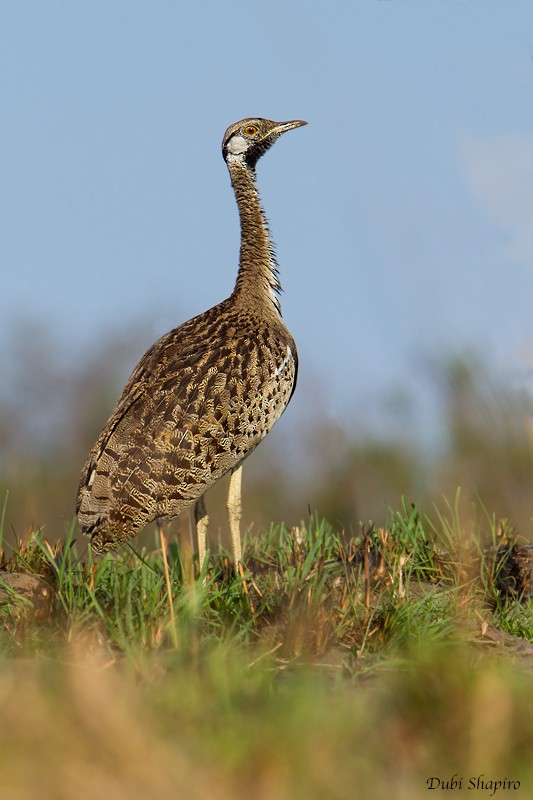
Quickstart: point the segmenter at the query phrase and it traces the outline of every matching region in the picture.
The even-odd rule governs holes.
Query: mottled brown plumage
[[[203,498],[205,491],[228,472],[232,472],[228,505],[235,563],[240,560],[240,465],[272,428],[286,407],[296,386],[297,358],[295,342],[282,321],[278,299],[279,285],[274,253],[255,184],[255,166],[258,159],[284,131],[306,124],[300,121],[278,123],[262,119],[246,119],[229,127],[223,139],[223,154],[229,169],[242,223],[239,272],[233,293],[225,301],[167,333],[146,352],[131,376],[114,411],[91,452],[81,476],[77,507],[78,519],[96,551],[101,553],[134,536],[152,520],[175,517],[194,502],[200,562],[204,560],[207,519]]]

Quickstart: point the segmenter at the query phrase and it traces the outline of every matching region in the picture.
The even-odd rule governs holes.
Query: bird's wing
[[[168,461],[171,451],[174,459],[178,458],[185,437],[205,410],[205,395],[211,391],[216,380],[216,364],[220,362],[220,349],[231,350],[227,339],[219,338],[220,348],[214,345],[213,338],[209,336],[192,343],[187,334],[188,322],[157,341],[145,354],[131,375],[104,429],[97,440],[82,471],[76,509],[78,513],[89,496],[98,473],[106,473],[106,493],[118,497],[124,484],[124,476],[128,475],[128,462],[133,465],[137,458],[146,459],[147,451],[158,453]]]

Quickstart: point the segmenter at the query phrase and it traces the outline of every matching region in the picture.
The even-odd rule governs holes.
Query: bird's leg
[[[182,516],[179,520],[177,528],[178,549],[183,575],[184,586],[193,586],[195,577],[195,562],[193,557],[196,551],[195,535],[193,533],[189,518],[189,514],[186,521]]]
[[[209,520],[205,503],[204,496],[203,494],[197,501],[194,508],[194,516],[196,527],[199,568],[201,572],[206,556],[207,548],[207,531]]]
[[[171,619],[171,628],[174,646],[177,648],[178,644],[175,620],[175,616],[173,600],[172,589],[167,551],[167,543],[161,520],[157,518],[156,525],[160,541],[161,550],[163,559],[164,572]]]
[[[242,556],[240,531],[241,509],[241,494],[242,472],[242,466],[238,466],[231,472],[228,495],[227,506],[230,528],[235,572],[238,574],[240,564]]]

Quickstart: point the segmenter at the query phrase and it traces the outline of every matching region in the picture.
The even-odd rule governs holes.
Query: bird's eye
[[[243,131],[245,135],[251,137],[255,136],[258,132],[259,130],[258,126],[253,124],[249,124],[244,127]]]

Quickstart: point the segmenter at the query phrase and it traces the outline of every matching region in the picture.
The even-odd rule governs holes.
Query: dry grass
[[[72,540],[54,545],[33,534],[3,560],[0,647],[0,771],[3,795],[13,800],[92,798],[246,798],[285,800],[336,798],[416,798],[428,795],[427,779],[462,777],[465,792],[469,779],[520,781],[520,797],[533,791],[532,603],[517,588],[501,548],[517,546],[505,525],[488,524],[487,531],[466,535],[450,509],[433,521],[421,520],[415,509],[404,507],[384,530],[365,529],[355,540],[321,522],[291,530],[275,529],[248,544],[244,577],[235,579],[226,557],[213,558],[204,584],[187,584],[176,547],[161,536],[163,548],[137,553],[130,549],[97,561],[79,558]]]
[[[211,653],[194,665],[174,656],[147,658],[142,676],[124,664],[110,667],[104,657],[79,660],[77,651],[87,646],[80,640],[56,659],[7,660],[0,671],[0,702],[2,710],[0,753],[3,795],[14,800],[41,800],[161,798],[255,797],[259,800],[307,798],[392,797],[411,799],[426,795],[426,780],[434,775],[446,779],[456,772],[468,779],[483,773],[487,779],[520,781],[524,798],[533,787],[533,771],[530,759],[533,718],[533,691],[530,675],[494,658],[475,659],[463,648],[435,649],[394,670],[390,668],[370,682],[354,683],[302,667],[287,674],[268,655],[253,667],[243,653]]]

